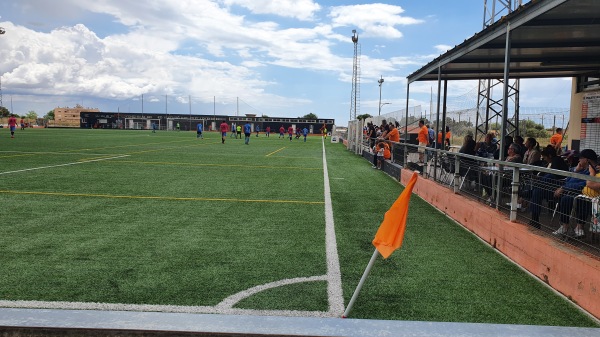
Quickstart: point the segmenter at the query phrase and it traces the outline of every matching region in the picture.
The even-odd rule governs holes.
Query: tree
[[[534,122],[530,120],[520,121],[520,134],[524,137],[533,137],[539,140],[540,139],[549,138],[548,134],[543,125]]]
[[[47,120],[53,120],[55,119],[54,110],[50,110],[43,118]]]
[[[318,119],[318,116],[317,115],[313,113],[310,113],[305,115],[301,117],[298,118],[307,119]]]
[[[31,120],[36,120],[38,116],[36,112],[34,111],[30,111],[23,117]]]
[[[0,106],[0,117],[8,117],[10,115],[10,111],[6,108],[2,106]]]
[[[356,117],[359,120],[366,120],[367,118],[371,118],[373,117],[369,114],[363,114]]]

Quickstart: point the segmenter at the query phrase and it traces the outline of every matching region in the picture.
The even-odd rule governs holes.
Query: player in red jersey
[[[10,129],[11,137],[12,138],[14,138],[14,133],[16,128],[17,122],[17,121],[14,115],[11,115],[8,120],[8,124]]]
[[[288,128],[288,130],[289,140],[292,141],[293,134],[294,130],[292,126],[290,125]]]
[[[222,144],[224,144],[227,134],[228,128],[229,128],[228,124],[224,121],[220,124],[220,129],[222,136]]]

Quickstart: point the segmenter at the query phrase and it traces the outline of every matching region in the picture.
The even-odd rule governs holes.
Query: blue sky
[[[436,0],[369,2],[364,1],[262,0],[165,0],[143,1],[103,0],[90,1],[72,0],[20,0],[0,2],[0,26],[6,28],[6,34],[0,37],[0,73],[2,77],[3,104],[19,115],[34,109],[40,116],[55,107],[79,104],[107,111],[142,112],[141,96],[145,113],[241,114],[246,113],[296,117],[312,112],[323,118],[335,118],[338,125],[345,125],[349,119],[353,54],[352,29],[358,30],[361,53],[360,113],[377,114],[379,95],[378,79],[383,75],[382,101],[392,103],[381,108],[383,113],[404,108],[406,103],[406,76],[482,29],[484,6],[483,0],[440,1]],[[532,107],[569,107],[570,79],[521,81],[521,105]],[[429,106],[431,87],[437,83],[427,82],[411,86],[410,106],[418,105]],[[474,90],[474,82],[451,83],[449,95],[460,95]]]

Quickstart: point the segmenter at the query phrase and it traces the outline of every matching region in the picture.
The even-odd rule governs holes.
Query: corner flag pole
[[[376,248],[364,272],[347,307],[345,311],[342,316],[342,318],[347,318],[357,298],[359,293],[363,286],[371,270],[371,269],[379,255],[379,252]]]
[[[401,247],[404,238],[408,213],[409,204],[411,195],[418,178],[418,173],[415,171],[406,186],[404,190],[388,211],[384,214],[384,219],[379,228],[372,243],[376,248],[362,277],[342,317],[345,318],[349,315],[351,309],[378,255],[381,254],[385,260],[397,249]]]

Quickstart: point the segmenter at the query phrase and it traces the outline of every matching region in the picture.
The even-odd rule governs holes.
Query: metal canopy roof
[[[441,80],[488,79],[502,79],[504,75],[507,25],[510,25],[510,60],[509,77],[513,79],[523,78],[572,77],[583,74],[600,73],[600,0],[533,0],[503,18],[408,76],[409,83],[416,81],[430,81],[438,79],[438,69],[441,65]]]

